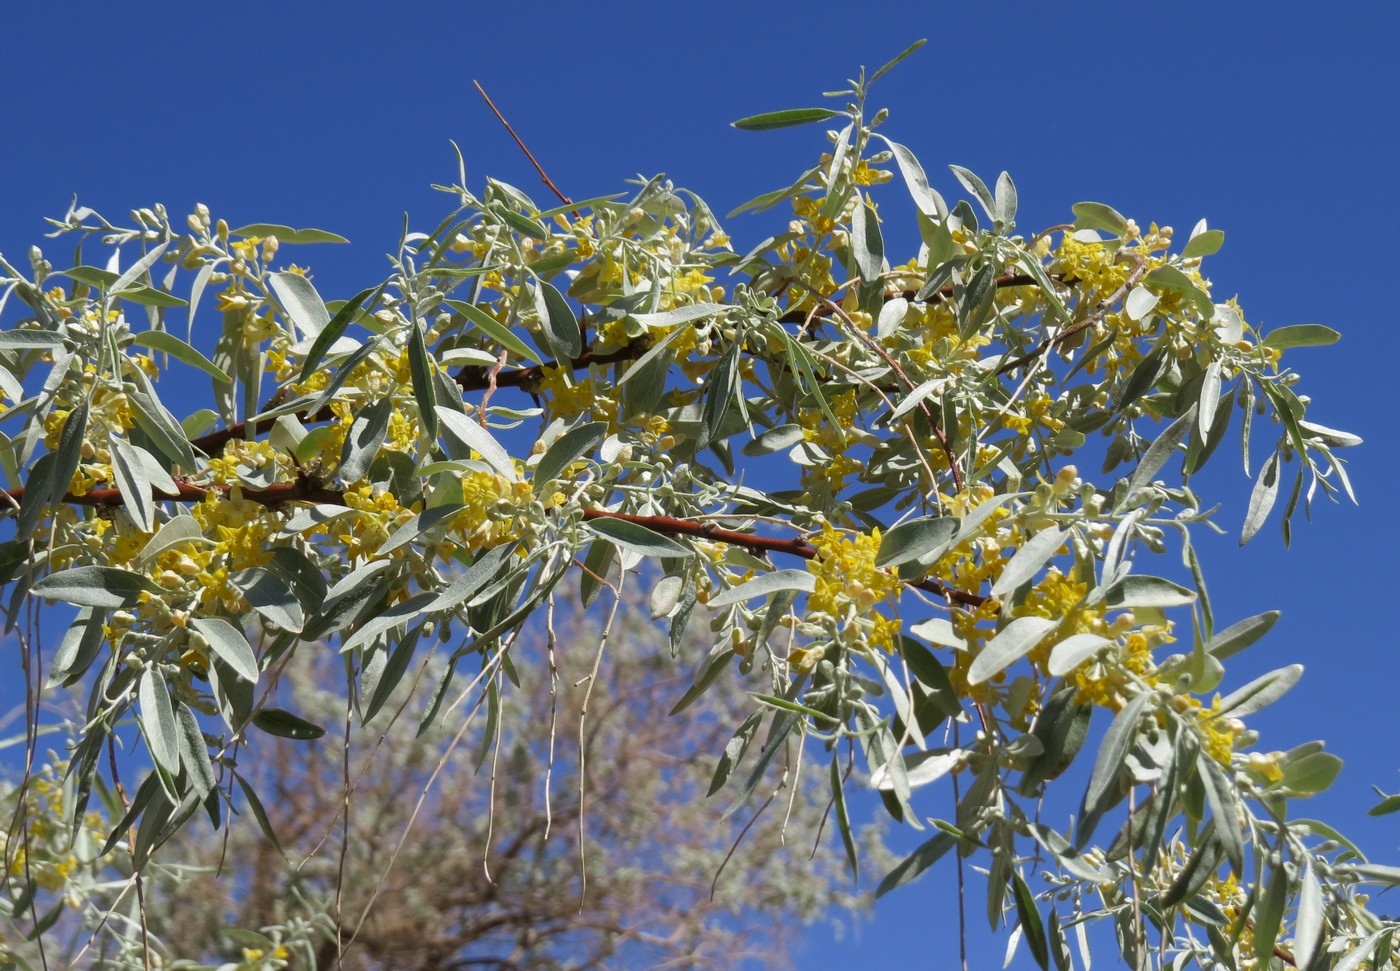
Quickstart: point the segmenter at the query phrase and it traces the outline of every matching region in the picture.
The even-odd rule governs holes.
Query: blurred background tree
[[[413,673],[367,727],[351,712],[348,749],[344,659],[330,650],[298,651],[281,675],[278,694],[329,732],[315,742],[258,736],[249,775],[282,850],[265,838],[254,818],[237,819],[224,839],[198,820],[177,832],[145,874],[144,903],[152,948],[168,966],[196,963],[234,968],[452,969],[784,966],[790,964],[796,926],[868,906],[868,894],[859,894],[824,822],[830,797],[824,771],[800,766],[796,740],[788,753],[789,768],[756,819],[751,809],[721,820],[726,801],[704,798],[726,740],[750,703],[740,679],[722,678],[679,717],[666,717],[690,683],[641,605],[620,610],[588,708],[584,734],[585,798],[580,812],[578,740],[582,702],[599,644],[599,618],[576,613],[560,620],[551,683],[545,632],[518,645],[519,691],[501,692],[499,744],[483,720],[457,739],[466,711],[448,714],[419,736],[423,690],[405,708]],[[48,966],[141,967],[141,954],[94,925],[126,883],[127,853],[110,853],[87,881],[71,879],[66,932],[46,935]],[[11,957],[41,967],[39,947],[8,920],[3,939]],[[863,829],[865,862],[877,873],[891,863],[881,826]],[[114,820],[92,827],[89,852],[104,839]],[[698,629],[682,649],[686,658],[703,649]]]

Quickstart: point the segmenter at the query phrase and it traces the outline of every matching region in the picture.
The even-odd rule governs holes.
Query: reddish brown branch
[[[812,317],[820,318],[829,316],[834,312],[829,306],[821,305],[809,311],[803,310],[790,311],[779,319],[784,323],[802,323]],[[994,286],[999,289],[1038,285],[1036,279],[1026,274],[1006,273],[994,279]],[[932,303],[940,303],[950,298],[954,292],[954,284],[947,284],[929,296],[925,302]],[[887,301],[901,297],[913,301],[918,293],[917,289],[884,292],[883,299]],[[1050,274],[1049,278],[1057,282],[1063,282],[1060,274]]]
[[[647,342],[637,341],[618,350],[600,354],[590,349],[562,364],[558,361],[550,361],[496,374],[494,381],[494,387],[511,387],[532,390],[542,378],[546,368],[568,367],[572,371],[582,370],[592,364],[605,364],[637,358],[648,349]],[[463,391],[483,391],[492,388],[491,367],[480,365],[469,365],[462,367],[453,378]]]
[[[225,445],[234,439],[247,437],[250,422],[239,422],[190,440],[190,444],[207,455],[214,456],[221,454]],[[293,415],[303,421],[330,421],[334,416],[332,412],[326,408],[311,416],[299,411]],[[254,437],[271,430],[276,424],[276,418],[267,418],[251,423]]]
[[[267,506],[274,506],[285,502],[302,501],[317,503],[341,503],[345,495],[339,490],[326,488],[313,476],[303,475],[296,480],[259,489],[240,486],[242,498]],[[152,493],[155,498],[162,501],[201,502],[213,491],[226,498],[234,487],[223,485],[200,486],[185,482],[177,482],[177,491],[174,495],[153,488]],[[61,500],[66,504],[110,508],[124,505],[124,498],[117,488],[94,489],[80,495],[67,492]],[[4,490],[17,506],[22,500],[26,490],[24,486]]]
[[[785,540],[717,528],[707,522],[696,522],[665,516],[641,516],[590,508],[583,511],[583,520],[610,519],[625,521],[641,525],[664,535],[682,535],[711,540],[741,547],[760,555],[776,552],[811,560],[817,556],[817,550],[800,538]],[[911,583],[916,587],[965,606],[976,607],[985,602],[985,597],[952,588],[936,580],[926,579]]]

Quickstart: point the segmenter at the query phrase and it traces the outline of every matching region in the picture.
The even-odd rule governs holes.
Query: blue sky
[[[1399,790],[1393,621],[1397,516],[1385,512],[1397,464],[1392,347],[1396,324],[1391,282],[1400,199],[1396,184],[1399,7],[1391,4],[1215,3],[918,3],[686,5],[656,2],[504,5],[346,0],[335,4],[8,4],[0,60],[5,135],[0,140],[0,252],[18,261],[73,195],[112,218],[159,200],[179,215],[201,200],[234,225],[263,221],[324,228],[351,238],[353,247],[307,251],[323,295],[342,298],[380,279],[406,210],[416,228],[431,228],[449,202],[427,186],[455,177],[449,138],[461,145],[473,185],[490,173],[545,199],[549,195],[470,87],[481,80],[559,185],[576,199],[623,190],[623,179],[662,172],[705,197],[718,213],[793,178],[824,145],[813,128],[755,135],[728,128],[729,120],[761,111],[815,103],[863,63],[874,67],[919,36],[931,42],[881,83],[874,100],[892,108],[886,131],[918,153],[944,195],[960,195],[944,163],[1015,176],[1025,228],[1063,222],[1076,201],[1105,201],[1144,225],[1153,220],[1187,230],[1202,216],[1227,233],[1226,248],[1206,265],[1219,297],[1236,293],[1253,323],[1327,322],[1345,335],[1335,348],[1294,352],[1315,421],[1360,433],[1368,442],[1349,456],[1361,507],[1317,505],[1312,526],[1300,521],[1287,556],[1273,525],[1241,552],[1232,537],[1206,545],[1206,566],[1222,623],[1280,606],[1285,617],[1268,640],[1232,665],[1234,683],[1289,662],[1308,665],[1305,681],[1275,709],[1255,718],[1270,749],[1324,736],[1348,764],[1333,793],[1297,811],[1329,817],[1381,858],[1395,859],[1396,817],[1367,820],[1371,784]],[[872,960],[941,966],[929,953],[951,941],[947,865],[886,901],[859,934],[837,943],[816,932],[800,966],[819,970]],[[1201,489],[1224,505],[1221,522],[1237,527],[1250,487],[1223,452]],[[739,249],[763,236],[761,223],[738,218],[726,224]]]

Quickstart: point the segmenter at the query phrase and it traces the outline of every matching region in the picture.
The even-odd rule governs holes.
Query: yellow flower
[[[832,620],[832,631],[856,635],[857,639],[886,650],[891,649],[899,624],[873,613],[877,605],[895,606],[902,584],[895,574],[874,565],[880,542],[880,532],[847,534],[828,525],[811,541],[817,552],[807,563],[807,569],[815,578],[814,590],[809,597],[808,608],[811,613],[825,615]]]
[[[256,258],[257,254],[257,247],[263,240],[259,237],[250,237],[232,242],[230,248],[238,257],[244,260],[252,260]]]

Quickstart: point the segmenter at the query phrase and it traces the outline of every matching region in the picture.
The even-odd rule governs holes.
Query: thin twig
[[[544,840],[548,839],[552,825],[552,799],[551,794],[557,729],[559,672],[556,658],[557,634],[554,626],[555,604],[554,594],[551,592],[547,598],[546,615],[546,646],[549,671],[550,711],[550,722],[548,752],[544,780],[544,805],[545,817]]]
[[[917,386],[890,354],[864,331],[839,305],[825,297],[817,298],[846,324],[852,333],[883,360],[911,392]],[[918,407],[930,424],[933,433],[947,459],[956,492],[961,493],[965,487],[956,457],[953,453],[950,444],[940,423],[934,418],[925,401],[920,400]]]
[[[588,885],[586,861],[586,811],[587,765],[586,722],[589,702],[596,684],[604,653],[621,603],[626,575],[625,571],[620,573],[616,585],[611,585],[613,601],[599,637],[598,647],[588,679],[588,684],[579,711],[578,745],[579,807],[578,828],[579,850],[580,894],[579,900],[580,912],[584,909]]]
[[[338,928],[343,925],[343,892],[347,867],[350,835],[351,792],[351,750],[353,699],[356,692],[353,677],[352,660],[348,659],[345,668],[347,688],[342,755],[342,776],[341,837],[337,865],[337,876],[333,904],[333,920]],[[344,949],[342,935],[336,934],[336,969],[343,966]]]
[[[960,965],[961,971],[968,971],[967,943],[966,901],[964,865],[961,847],[958,847],[955,862],[958,906],[959,948]],[[955,769],[951,774],[951,785],[954,802],[953,818],[956,824],[960,824],[957,814],[961,801],[959,774]],[[954,747],[961,749],[959,723],[954,719],[952,726]]]
[[[1016,369],[1034,361],[1077,334],[1101,321],[1109,309],[1126,296],[1129,291],[1146,275],[1148,268],[1147,260],[1137,254],[1124,254],[1136,261],[1137,266],[1114,293],[1098,303],[1096,310],[1083,320],[1069,326],[1052,337],[1048,335],[1031,351],[1001,366],[996,373],[1000,375]]]
[[[710,900],[713,901],[721,875],[749,831],[771,804],[783,787],[779,785],[769,796],[739,833],[717,870],[713,879],[710,890]]]
[[[485,101],[487,105],[534,167],[547,187],[566,205],[573,205],[573,200],[564,194],[553,182],[525,144],[515,131],[478,81],[473,80],[474,85]],[[578,212],[574,210],[573,215],[576,219],[581,217]]]

